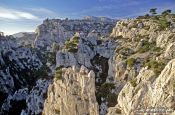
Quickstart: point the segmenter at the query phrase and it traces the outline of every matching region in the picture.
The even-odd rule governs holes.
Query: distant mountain
[[[112,22],[116,21],[116,20],[105,17],[100,17],[90,16],[86,16],[83,18],[84,20],[95,21],[108,22]]]
[[[28,45],[32,45],[34,40],[35,40],[36,36],[34,32],[21,32],[11,35],[17,40],[18,44],[20,44],[24,46]]]
[[[36,33],[33,32],[18,32],[20,33],[16,33],[11,36],[14,36],[16,38],[21,38],[27,35],[31,35]]]

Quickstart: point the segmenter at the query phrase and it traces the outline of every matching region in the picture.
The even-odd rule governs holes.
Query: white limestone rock
[[[171,113],[175,111],[174,108],[174,100],[173,102],[174,96],[174,86],[173,88],[174,80],[174,69],[175,61],[173,58],[173,60],[169,62],[165,68],[157,78],[156,77],[153,71],[147,70],[146,68],[142,69],[137,77],[137,83],[136,81],[137,86],[135,87],[134,87],[128,82],[124,87],[120,93],[118,97],[118,103],[117,107],[119,107],[122,115],[135,115],[137,111],[137,109],[141,108],[143,109],[146,107],[153,107],[156,109],[158,109],[160,107],[168,108],[171,112]],[[115,108],[113,111],[116,110]]]
[[[98,105],[97,101],[96,103],[95,90],[95,75],[93,71],[88,72],[88,70],[84,67],[82,66],[80,70],[80,71],[75,72],[70,68],[66,69],[63,75],[65,77],[62,79],[54,79],[54,82],[49,87],[48,93],[48,97],[45,102],[44,107],[43,114],[51,115],[55,115],[59,114],[64,115],[76,115],[80,114],[81,115],[85,114],[94,115],[99,115],[98,110],[99,110]]]

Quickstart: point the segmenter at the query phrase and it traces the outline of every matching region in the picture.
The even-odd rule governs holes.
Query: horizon
[[[0,31],[4,32],[5,35],[11,35],[20,32],[34,32],[38,25],[42,24],[43,20],[48,18],[51,19],[66,19],[64,18],[73,19],[81,19],[86,16],[105,17],[107,17],[113,19],[121,19],[132,18],[149,13],[149,9],[153,8],[157,8],[158,13],[162,12],[163,10],[170,9],[174,12],[175,12],[175,1],[173,0],[165,0],[167,1],[159,0],[149,0],[145,1],[133,0],[93,0],[95,1],[89,0],[91,1],[79,0],[75,1],[71,0],[68,2],[62,0],[58,1],[56,0],[52,0],[52,2],[48,0],[37,1],[33,0],[25,0],[27,1],[19,0],[8,1],[6,0],[0,0]]]

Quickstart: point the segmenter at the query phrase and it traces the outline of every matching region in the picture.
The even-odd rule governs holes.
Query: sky
[[[2,31],[7,35],[13,34],[19,32],[34,32],[37,26],[41,24],[44,19],[49,18],[49,19],[56,18],[62,18],[60,19],[68,18],[75,19],[82,18],[85,16],[103,16],[116,19],[131,18],[148,13],[150,8],[158,8],[158,11],[161,12],[166,9],[171,9],[174,13],[175,11],[175,0],[0,0],[0,31]]]

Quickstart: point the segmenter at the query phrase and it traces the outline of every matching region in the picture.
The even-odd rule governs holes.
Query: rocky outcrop
[[[175,60],[171,60],[162,72],[156,79],[156,77],[152,71],[148,70],[145,68],[142,69],[139,74],[136,78],[137,79],[136,84],[137,84],[136,87],[134,87],[130,84],[132,83],[127,83],[121,91],[118,97],[118,104],[116,108],[116,109],[120,110],[122,115],[134,115],[142,112],[147,109],[148,112],[153,110],[154,109],[160,112],[160,111],[164,111],[168,113],[169,114],[175,111],[174,104],[175,104],[173,100],[174,100],[174,85],[173,87],[174,81],[174,70]],[[111,112],[114,112],[115,108],[114,110]],[[151,108],[152,106],[152,110]],[[162,106],[162,110],[161,108]]]
[[[91,71],[86,68],[83,66],[81,66],[80,70],[77,70],[75,67],[64,69],[61,70],[64,71],[64,72],[61,79],[54,79],[54,80],[53,84],[49,86],[48,93],[48,97],[45,101],[43,113],[45,115],[81,115],[85,114],[94,115],[99,115],[99,108],[98,104],[96,100],[95,91],[95,74],[91,69]]]
[[[18,44],[16,40],[11,38],[12,37],[7,37],[1,36],[0,39],[0,99],[0,114],[6,115],[7,114],[15,114],[19,115],[20,114],[24,115],[33,114],[37,114],[41,113],[43,107],[44,99],[44,94],[46,94],[48,85],[50,84],[49,80],[40,80],[39,77],[42,77],[44,79],[45,76],[42,76],[42,74],[38,75],[39,72],[43,66],[43,65],[36,52],[28,48],[21,46],[21,44]],[[25,110],[25,112],[23,111],[21,110]]]
[[[32,47],[33,45],[33,43],[36,37],[35,33],[31,32],[21,32],[17,33],[11,36],[15,37],[13,38],[16,39],[17,43],[20,45],[28,47]]]
[[[173,42],[174,43],[170,43],[167,47],[165,51],[164,56],[165,57],[168,59],[172,59],[175,58],[175,53],[174,55],[175,49],[175,43]]]
[[[114,50],[115,50],[117,44],[113,41],[111,40],[103,42],[97,38],[93,37],[94,38],[80,38],[78,45],[78,51],[76,52],[69,52],[64,50],[62,51],[57,52],[56,60],[57,64],[56,66],[58,67],[60,66],[64,66],[66,67],[74,65],[77,66],[83,65],[90,68],[91,67],[92,67],[91,61],[95,55],[99,54],[104,57],[109,58],[114,54]],[[96,43],[98,42],[102,42],[100,44]]]
[[[60,47],[64,46],[65,41],[69,39],[75,35],[77,33],[82,37],[87,37],[89,33],[94,32],[92,33],[96,33],[100,36],[98,37],[108,36],[108,35],[114,26],[115,22],[116,21],[103,21],[97,20],[99,21],[93,20],[89,20],[91,21],[85,20],[67,20],[53,19],[51,20],[47,19],[39,26],[38,27],[36,31],[37,36],[35,40],[35,47],[38,48],[47,50],[51,50],[52,49],[52,45],[55,41]]]
[[[110,58],[109,62],[109,66],[108,77],[113,76],[115,79],[115,83],[119,82],[120,89],[118,92],[117,106],[108,108],[108,115],[129,115],[142,114],[147,113],[151,111],[167,111],[173,114],[174,112],[174,97],[173,82],[172,84],[173,78],[174,52],[174,48],[173,44],[175,39],[174,38],[174,34],[172,28],[173,23],[168,23],[171,25],[163,28],[161,24],[161,19],[146,19],[140,18],[142,19],[136,18],[138,19],[124,20],[117,22],[116,26],[113,30],[111,37],[117,41],[118,41],[119,45],[115,52],[117,52],[114,56]]]

